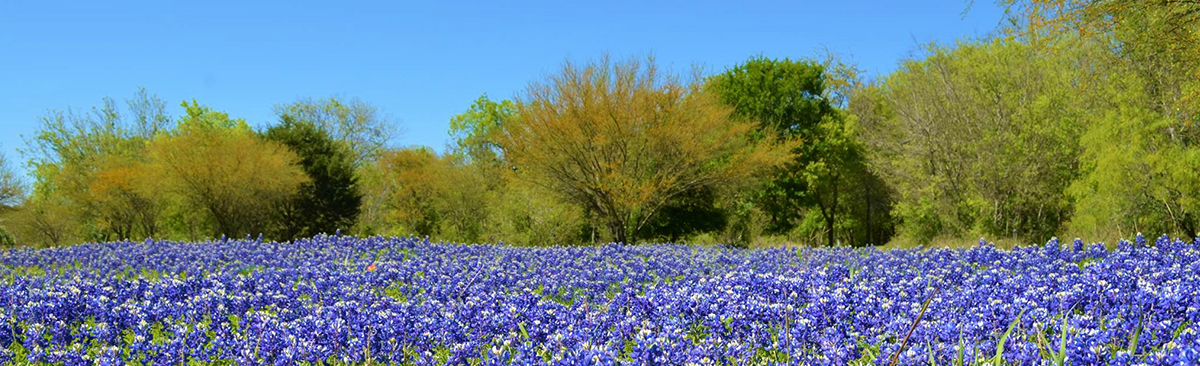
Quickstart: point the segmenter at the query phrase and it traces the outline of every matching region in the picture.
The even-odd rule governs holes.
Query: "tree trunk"
[[[628,245],[629,234],[623,220],[614,218],[608,221],[609,230],[612,235],[613,242]]]
[[[834,218],[832,214],[825,217],[827,233],[827,246],[834,246]]]
[[[866,229],[866,235],[863,236],[866,240],[872,244],[878,244],[876,241],[873,225],[873,202],[871,192],[871,184],[863,184],[863,195],[866,206],[866,223],[865,221]]]

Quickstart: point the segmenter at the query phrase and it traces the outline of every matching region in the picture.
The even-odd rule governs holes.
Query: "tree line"
[[[1200,228],[1200,148],[1200,4],[1175,0],[1002,0],[1009,21],[991,37],[929,46],[888,75],[872,78],[838,57],[795,60],[756,56],[718,73],[681,75],[660,69],[652,56],[569,63],[508,99],[494,100],[484,94],[450,122],[451,145],[442,154],[425,147],[394,148],[387,143],[396,125],[370,104],[352,98],[303,99],[275,107],[277,121],[260,128],[194,101],[181,103],[182,115],[170,116],[164,102],[142,89],[122,106],[109,98],[88,112],[51,111],[22,151],[34,182],[18,182],[7,159],[0,181],[0,242],[40,245],[147,237],[187,239],[255,235],[284,240],[338,231],[360,235],[419,235],[447,241],[555,245],[608,242],[779,243],[877,245],[893,242],[921,243],[982,236],[1038,242],[1058,234],[1111,240],[1137,232],[1194,236]]]

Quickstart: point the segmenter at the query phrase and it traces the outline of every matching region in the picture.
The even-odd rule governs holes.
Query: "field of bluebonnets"
[[[821,365],[890,364],[950,364],[1200,364],[1200,249],[1200,243],[1167,239],[1123,241],[1112,251],[1099,244],[1049,242],[1045,245],[1004,251],[984,242],[966,249],[739,249],[677,245],[659,245],[540,248],[432,243],[413,238],[321,236],[288,244],[255,240],[114,242],[48,249],[18,249],[0,253],[0,341],[9,347],[0,355],[5,363],[122,365],[235,364],[414,364],[418,365],[637,364],[804,364]]]

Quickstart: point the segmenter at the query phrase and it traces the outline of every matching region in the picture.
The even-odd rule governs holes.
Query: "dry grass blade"
[[[901,343],[900,347],[892,356],[888,365],[891,366],[897,365],[899,360],[899,356],[905,349],[911,335],[923,317],[923,316],[931,302],[938,294],[937,290],[935,288],[935,292],[928,298],[924,301],[917,317],[913,322]]]

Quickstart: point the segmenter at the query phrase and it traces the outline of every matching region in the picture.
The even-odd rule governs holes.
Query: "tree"
[[[860,150],[852,128],[828,100],[825,69],[822,64],[810,61],[775,60],[763,57],[756,57],[710,78],[706,87],[720,95],[722,101],[733,107],[738,117],[744,120],[758,122],[760,134],[774,139],[800,139],[806,142],[795,151],[797,157],[777,171],[758,201],[771,216],[773,232],[788,232],[801,222],[810,207],[816,207],[824,224],[826,243],[830,245],[836,242],[836,228],[844,202],[843,195],[848,189],[846,179],[860,164]]]
[[[516,177],[517,172],[508,171],[501,174],[498,179],[493,176],[488,178],[500,180],[503,188],[489,192],[483,210],[486,214],[484,225],[485,236],[483,240],[487,242],[502,242],[511,244],[537,246],[561,246],[589,242],[585,235],[587,224],[585,214],[580,208],[540,186]]]
[[[472,105],[469,110],[452,118],[450,122],[449,133],[455,142],[453,149],[454,153],[465,156],[472,163],[494,166],[498,166],[503,158],[501,148],[497,141],[506,125],[516,118],[517,108],[513,102],[508,100],[497,102],[490,100],[485,93],[479,97]]]
[[[5,249],[11,248],[16,246],[16,241],[14,237],[4,227],[0,227],[0,250]]]
[[[975,43],[960,43],[955,47],[931,47],[926,59],[908,61],[897,71],[850,102],[859,120],[873,163],[898,194],[894,213],[900,221],[903,234],[924,243],[939,235],[989,235],[1040,241],[1058,233],[1073,212],[1071,199],[1063,192],[1078,173],[1079,139],[1085,125],[1085,111],[1073,86],[1080,76],[1074,63],[1086,54],[1042,53],[1029,45],[1012,40],[999,39]]]
[[[732,110],[711,94],[704,92],[696,81],[684,85],[676,76],[660,73],[652,58],[644,63],[636,60],[614,63],[606,58],[579,66],[568,62],[559,73],[529,87],[517,104],[518,119],[505,127],[500,141],[504,155],[526,178],[562,195],[566,199],[585,208],[600,221],[612,240],[631,244],[661,208],[670,200],[683,192],[747,177],[765,168],[771,168],[790,158],[789,150],[796,144],[789,140],[782,144],[752,139],[753,124],[731,119]]]
[[[1006,30],[1037,46],[1056,47],[1056,41],[1068,34],[1098,40],[1142,79],[1146,94],[1155,102],[1153,108],[1165,116],[1184,123],[1176,133],[1193,139],[1200,138],[1200,128],[1192,123],[1200,112],[1200,14],[1200,2],[1188,0],[999,0],[1000,5],[1005,6],[1012,25]]]
[[[648,223],[643,236],[665,242],[677,242],[697,233],[707,233],[720,232],[729,225],[729,215],[725,208],[720,206],[718,194],[722,193],[717,188],[705,186],[681,193],[663,205],[656,217]]]
[[[487,187],[484,176],[471,172],[472,166],[464,165],[453,156],[439,156],[428,148],[412,148],[386,152],[378,163],[390,192],[387,203],[391,234],[400,235],[412,234],[433,236],[441,239],[468,242],[477,242],[482,238],[487,195]]]
[[[24,199],[24,188],[18,176],[16,176],[11,167],[10,162],[3,153],[0,153],[0,249],[11,247],[15,245],[15,241],[8,229],[11,225],[9,214],[17,208]]]
[[[161,187],[162,200],[177,201],[175,216],[200,213],[209,227],[205,235],[218,236],[237,236],[263,233],[272,223],[273,208],[291,199],[307,178],[297,163],[299,159],[282,144],[263,140],[253,132],[243,120],[229,118],[227,114],[193,103],[182,103],[188,113],[181,118],[175,130],[159,136],[150,147],[149,171],[155,172],[154,182]],[[196,227],[198,223],[185,223]]]
[[[1200,149],[1176,146],[1158,131],[1174,121],[1155,112],[1147,106],[1147,98],[1135,84],[1139,83],[1135,75],[1125,75],[1107,91],[1114,95],[1115,107],[1109,110],[1099,110],[1082,139],[1081,176],[1070,185],[1067,192],[1077,202],[1075,215],[1071,220],[1071,229],[1090,234],[1131,235],[1137,232],[1172,233],[1178,235],[1195,236],[1200,228],[1200,199],[1200,181],[1194,168],[1200,165]]]
[[[354,157],[348,147],[337,141],[311,122],[296,120],[285,114],[279,124],[269,128],[263,135],[268,140],[280,143],[291,149],[299,158],[299,164],[308,178],[299,188],[298,194],[280,207],[280,230],[276,236],[282,239],[309,237],[321,233],[332,233],[339,229],[349,229],[354,225],[360,210],[363,196],[358,190],[353,161]]]
[[[484,94],[474,101],[468,110],[453,117],[450,122],[449,135],[454,141],[450,154],[442,159],[452,158],[458,174],[466,175],[459,180],[479,182],[479,185],[449,185],[456,192],[451,196],[482,197],[482,205],[473,215],[484,218],[480,240],[539,246],[563,245],[582,242],[580,232],[584,221],[580,210],[543,189],[520,178],[505,159],[502,148],[499,143],[505,128],[517,119],[517,105],[510,100],[494,101]],[[458,207],[475,207],[473,202]]]
[[[76,239],[74,234],[78,224],[67,202],[60,197],[48,196],[50,197],[33,196],[28,199],[11,214],[11,218],[5,218],[17,242],[26,245],[56,246],[67,244]]]
[[[375,106],[355,98],[348,99],[335,97],[321,99],[305,98],[289,104],[275,106],[275,112],[280,118],[287,117],[297,121],[306,121],[314,124],[321,130],[329,134],[335,140],[346,144],[354,154],[353,164],[357,167],[362,167],[379,156],[385,149],[396,128],[395,123],[382,114]]]
[[[1075,230],[1089,233],[1131,235],[1136,231],[1163,232],[1194,236],[1200,228],[1200,203],[1196,199],[1200,185],[1200,173],[1193,167],[1200,163],[1200,2],[1182,0],[1003,0],[1011,19],[1010,33],[1050,53],[1099,46],[1104,50],[1076,60],[1076,67],[1083,75],[1074,89],[1089,111],[1087,127],[1082,137],[1080,162],[1082,176],[1070,185],[1068,192],[1079,204],[1070,226]]]
[[[153,188],[145,170],[143,151],[139,145],[136,157],[112,155],[105,156],[97,162],[97,168],[81,196],[75,196],[75,200],[85,202],[92,208],[98,227],[111,232],[118,239],[133,238],[137,236],[150,237],[155,235],[160,231],[159,220],[161,207],[153,199],[152,194]]]
[[[24,188],[18,176],[13,171],[9,161],[3,153],[0,153],[0,210],[9,209],[18,205],[24,196]]]
[[[25,152],[31,156],[30,164],[34,169],[34,195],[43,200],[54,198],[73,208],[71,231],[78,231],[84,239],[99,240],[152,236],[156,234],[159,208],[138,186],[138,166],[145,162],[145,146],[170,118],[166,114],[161,100],[142,89],[126,103],[127,109],[123,111],[113,99],[105,97],[101,106],[93,107],[89,114],[73,110],[53,111],[41,119],[41,125]]]

